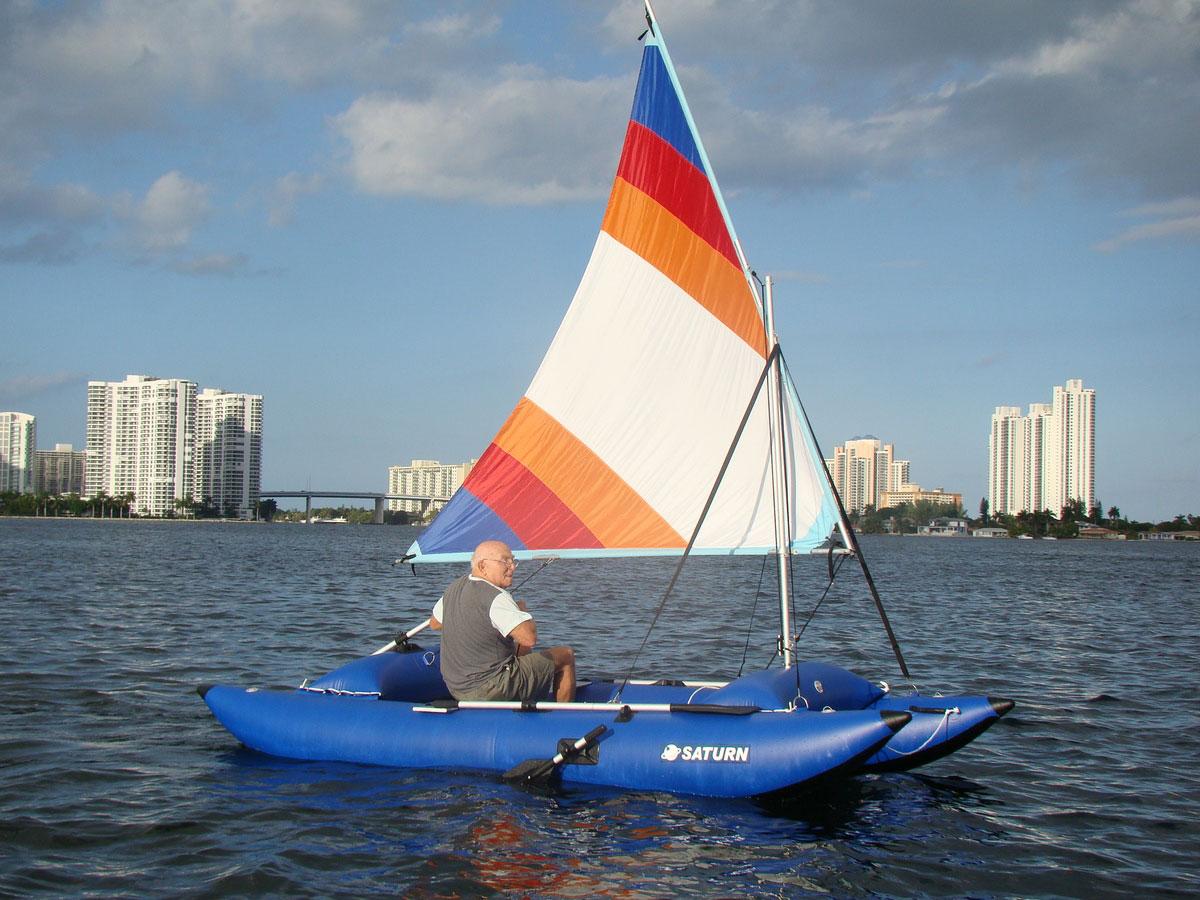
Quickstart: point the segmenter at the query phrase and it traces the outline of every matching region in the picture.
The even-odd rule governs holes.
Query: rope
[[[953,707],[943,710],[941,722],[935,727],[928,738],[918,747],[910,751],[901,751],[895,750],[889,747],[888,750],[898,756],[910,756],[919,753],[931,744],[940,731],[948,724],[948,719],[951,714],[960,714],[960,707]]]

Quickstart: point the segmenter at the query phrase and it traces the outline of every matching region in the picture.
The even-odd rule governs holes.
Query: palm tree
[[[1116,528],[1120,517],[1120,510],[1115,505],[1109,507],[1108,512],[1110,523],[1113,528]]]

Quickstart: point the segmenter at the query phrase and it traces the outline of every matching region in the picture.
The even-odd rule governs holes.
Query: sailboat
[[[531,384],[462,486],[403,557],[413,564],[464,562],[484,539],[505,541],[518,559],[673,556],[763,554],[773,557],[778,572],[781,665],[725,682],[581,679],[574,702],[455,702],[441,680],[437,652],[414,644],[415,628],[384,650],[351,662],[291,693],[221,686],[200,688],[207,705],[232,734],[251,747],[277,756],[556,777],[566,782],[732,797],[787,798],[819,779],[918,766],[958,749],[988,728],[1014,706],[1007,698],[902,694],[830,663],[799,659],[791,620],[790,563],[810,555],[839,554],[858,559],[904,676],[909,673],[850,523],[834,488],[775,335],[772,279],[760,279],[748,265],[653,12],[647,3],[643,57],[630,120],[603,222],[578,290]]]

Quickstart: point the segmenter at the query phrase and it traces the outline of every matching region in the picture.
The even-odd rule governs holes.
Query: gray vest
[[[491,603],[502,590],[486,581],[472,580],[465,575],[451,583],[442,597],[443,629],[441,639],[440,664],[442,677],[452,694],[466,693],[483,687],[516,653],[515,641],[499,634],[489,617]]]

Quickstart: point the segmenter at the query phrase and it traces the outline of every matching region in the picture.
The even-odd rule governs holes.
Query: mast
[[[790,550],[790,533],[786,455],[786,449],[783,431],[781,361],[776,353],[769,375],[768,395],[769,425],[771,436],[771,460],[780,617],[780,650],[785,668],[791,668],[794,645],[792,635],[787,561]],[[774,324],[773,297],[773,279],[768,275],[765,281],[763,304],[768,346],[773,352],[778,345]]]

